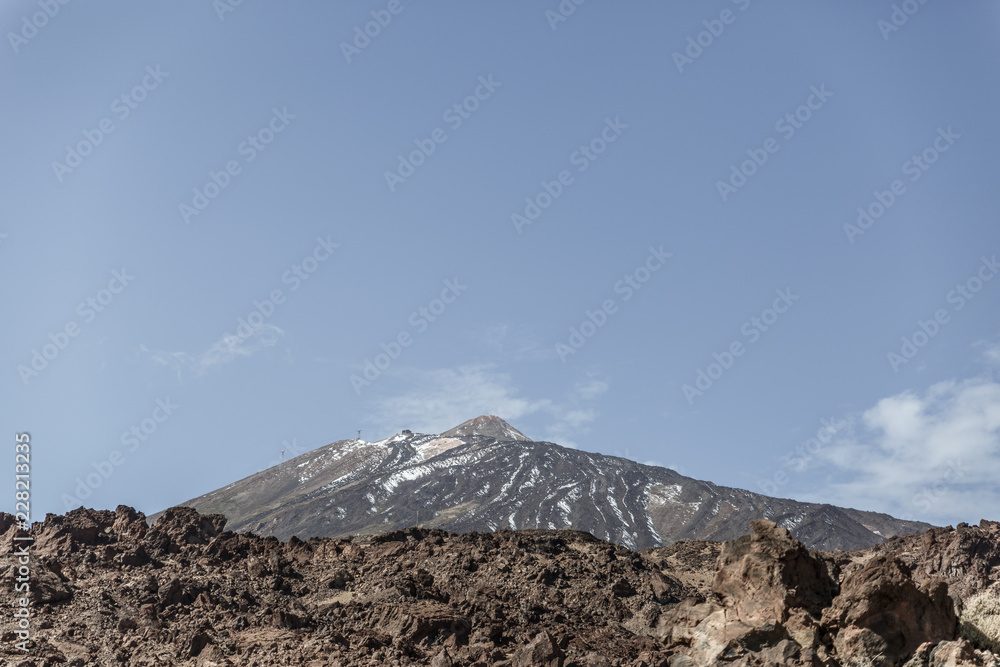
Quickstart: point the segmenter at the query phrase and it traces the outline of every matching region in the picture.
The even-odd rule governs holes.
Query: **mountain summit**
[[[482,415],[465,422],[441,434],[441,437],[466,437],[476,435],[493,438],[499,441],[506,441],[513,440],[530,442],[531,440],[515,428],[499,417],[494,415]]]
[[[415,434],[408,430],[374,443],[355,439],[334,442],[185,503],[201,512],[225,514],[234,531],[249,531],[282,539],[374,534],[416,525],[459,532],[492,532],[501,529],[576,529],[637,550],[682,540],[730,540],[747,533],[751,519],[769,518],[811,548],[853,550],[884,542],[889,537],[928,529],[928,524],[899,520],[887,515],[771,497],[688,478],[672,470],[530,439],[495,415],[474,418],[442,434]]]

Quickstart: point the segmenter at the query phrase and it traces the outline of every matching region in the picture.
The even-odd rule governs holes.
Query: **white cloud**
[[[595,400],[608,391],[609,386],[608,381],[600,380],[594,377],[589,377],[578,382],[575,387],[574,391],[576,396],[582,400]]]
[[[183,372],[190,372],[196,375],[202,375],[214,367],[227,364],[241,357],[247,357],[276,344],[284,332],[278,327],[268,324],[262,324],[253,328],[245,335],[225,334],[201,354],[193,355],[183,352],[153,351],[141,345],[141,350],[157,365],[173,369],[180,380]]]
[[[543,433],[526,432],[528,436],[538,440],[549,440],[565,446],[575,446],[571,438],[585,432],[598,413],[592,402],[607,391],[607,382],[589,377],[577,383],[566,399],[559,401],[547,398],[530,398],[523,396],[509,375],[495,370],[491,365],[471,365],[454,368],[425,371],[406,371],[401,375],[413,385],[407,392],[378,401],[378,411],[367,420],[380,438],[405,428],[424,433],[439,433],[481,414],[495,414],[520,429],[519,420],[534,416],[547,424]]]
[[[196,360],[201,372],[206,372],[210,367],[229,363],[240,357],[250,356],[259,351],[275,345],[284,333],[280,328],[269,324],[263,324],[252,329],[249,336],[243,337],[238,335],[226,334],[215,343]]]
[[[994,368],[1000,368],[1000,341],[990,343],[984,341],[977,344],[976,347],[979,347],[983,349],[982,356],[985,363]]]
[[[937,383],[922,393],[906,392],[883,399],[854,420],[853,428],[818,452],[816,457],[826,464],[824,472],[831,473],[825,487],[813,494],[811,499],[845,506],[883,511],[902,518],[913,518],[941,524],[1000,517],[1000,384],[986,376],[962,381],[952,380]]]

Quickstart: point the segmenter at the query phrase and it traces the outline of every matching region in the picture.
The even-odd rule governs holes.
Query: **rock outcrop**
[[[869,556],[864,563],[847,563],[843,572],[833,556],[807,549],[790,537],[789,531],[763,519],[752,523],[750,534],[723,545],[709,596],[703,600],[689,599],[663,612],[650,633],[681,654],[686,664],[699,666],[726,663],[749,665],[774,663],[783,665],[870,664],[899,665],[915,655],[921,646],[929,648],[958,638],[957,616],[945,580],[932,578],[918,585],[910,575],[910,568],[893,555]],[[968,646],[957,644],[955,650],[967,652]]]
[[[834,643],[839,656],[858,659],[880,655],[891,664],[898,664],[911,655],[924,643],[935,643],[956,638],[958,621],[945,581],[931,578],[926,584],[918,586],[911,577],[910,568],[893,555],[881,555],[871,559],[844,579],[842,591],[823,615],[824,625],[837,634]]]

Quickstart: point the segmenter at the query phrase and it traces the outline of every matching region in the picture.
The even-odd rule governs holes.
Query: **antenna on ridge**
[[[363,430],[359,429],[357,431],[357,440],[360,441],[360,436],[362,431]]]

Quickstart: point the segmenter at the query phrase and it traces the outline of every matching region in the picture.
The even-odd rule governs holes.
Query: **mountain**
[[[669,469],[636,463],[627,459],[570,449],[548,442],[534,442],[497,416],[479,416],[439,435],[417,434],[406,431],[381,441],[343,440],[320,448],[182,504],[204,513],[225,514],[231,529],[275,536],[280,539],[372,534],[416,525],[462,532],[508,529],[576,529],[637,550],[682,540],[730,540],[747,533],[751,519],[767,518],[786,528],[809,548],[854,550],[882,543],[889,537],[926,530],[929,524],[899,520],[884,514],[776,498],[688,478]]]
[[[441,434],[441,437],[448,437],[459,438],[465,436],[477,435],[494,438],[498,440],[530,441],[530,439],[498,416],[488,415],[474,418],[463,423]]]

